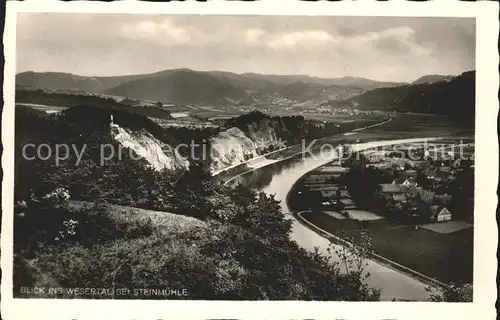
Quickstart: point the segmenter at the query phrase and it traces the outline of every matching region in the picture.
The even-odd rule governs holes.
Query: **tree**
[[[244,201],[240,199],[238,203],[247,204],[241,208],[231,221],[234,224],[245,228],[262,237],[270,237],[270,230],[272,230],[272,237],[288,237],[291,231],[291,222],[285,218],[281,210],[279,201],[275,200],[273,195],[268,195],[263,192],[257,194],[253,193],[247,194],[253,197]],[[241,192],[238,197],[242,196]]]
[[[329,246],[329,253],[334,252],[339,259],[341,264],[344,268],[346,273],[350,274],[352,273],[357,274],[364,279],[370,275],[368,274],[363,275],[365,268],[368,264],[366,261],[369,257],[372,250],[371,238],[365,230],[361,228],[356,236],[349,236],[344,233],[341,237],[346,243],[342,245],[337,245],[331,242]]]
[[[424,170],[418,170],[416,174],[415,182],[420,186],[425,189],[429,189],[432,183],[432,182],[427,176],[427,175]]]
[[[177,181],[174,186],[174,189],[177,196],[173,199],[175,210],[182,214],[204,219],[210,217],[213,210],[213,207],[209,199],[215,194],[217,188],[216,183],[212,178],[210,174],[201,162],[196,162],[191,164],[189,170],[185,171]]]
[[[460,217],[465,218],[472,216],[474,211],[473,207],[474,193],[474,173],[473,168],[466,168],[463,172],[459,174],[455,180],[449,184],[447,189],[452,197],[452,200],[450,204],[450,208],[453,212],[455,214]]]
[[[471,284],[460,284],[450,283],[445,287],[438,285],[430,285],[425,289],[430,292],[429,300],[433,302],[473,302],[473,288]]]
[[[361,208],[370,208],[375,207],[375,202],[373,196],[378,189],[379,184],[386,183],[392,180],[391,174],[376,168],[370,167],[362,169],[359,165],[355,165],[351,167],[351,170],[345,176],[344,180],[346,181],[347,188],[352,197],[353,201]]]

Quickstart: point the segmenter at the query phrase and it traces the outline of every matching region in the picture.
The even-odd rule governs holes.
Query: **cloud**
[[[386,37],[401,39],[408,39],[412,37],[415,33],[415,31],[411,28],[407,26],[403,26],[399,27],[386,29],[381,32],[379,32],[379,38],[388,38]]]
[[[121,29],[121,36],[136,39],[145,39],[155,41],[159,40],[177,43],[187,43],[191,38],[190,32],[186,29],[176,25],[168,18],[158,22],[145,20],[132,23],[124,24]]]
[[[304,73],[321,77],[358,76],[383,80],[411,81],[425,74],[457,74],[474,68],[475,50],[475,19],[443,18],[390,18],[386,17],[270,16],[172,15],[30,13],[23,13],[18,16],[17,40],[16,38],[18,72],[30,70],[69,72],[85,75],[113,75],[154,72],[164,69],[180,68],[283,74]]]
[[[405,55],[408,56],[424,56],[430,54],[431,52],[428,48],[415,42],[414,36],[416,31],[407,26],[401,26],[397,27],[389,28],[374,32],[368,32],[351,36],[347,36],[342,37],[342,43],[341,50],[348,53],[360,56],[380,57],[390,55],[391,55],[394,60],[396,57]]]
[[[328,32],[321,30],[306,30],[301,32],[295,32],[282,34],[274,36],[273,39],[268,42],[268,45],[272,48],[277,50],[287,48],[294,48],[298,46],[318,46],[323,46],[328,45],[336,41]]]
[[[260,40],[262,36],[263,36],[267,33],[262,29],[258,28],[251,28],[244,31],[244,37],[247,43],[250,44],[255,44],[259,43]]]

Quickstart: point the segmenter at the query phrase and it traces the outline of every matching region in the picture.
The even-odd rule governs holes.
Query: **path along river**
[[[225,183],[242,183],[256,188],[268,194],[274,194],[276,200],[281,201],[282,210],[286,213],[290,212],[286,202],[286,197],[292,186],[301,176],[310,171],[333,160],[335,155],[327,148],[322,152],[318,150],[314,156],[305,157],[299,156],[289,160],[276,162],[265,159],[251,163],[253,169],[230,179]],[[407,275],[373,261],[369,260],[366,270],[370,275],[365,283],[381,290],[381,300],[391,300],[395,298],[399,300],[427,300],[429,294],[426,290],[427,285]],[[317,246],[325,255],[330,242],[296,220],[290,213],[286,217],[293,220],[292,238],[305,249],[312,250]],[[433,138],[414,138],[410,139],[379,141],[351,144],[352,150],[362,150],[404,143],[422,142]],[[332,259],[337,260],[336,254],[332,252]]]

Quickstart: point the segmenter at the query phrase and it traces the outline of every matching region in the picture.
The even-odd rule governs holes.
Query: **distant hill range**
[[[290,102],[303,102],[313,100],[323,102],[331,99],[346,98],[359,94],[371,89],[382,87],[390,87],[404,84],[395,82],[381,82],[363,78],[349,77],[327,79],[302,75],[265,75],[250,73],[240,74],[218,71],[196,71],[188,69],[174,69],[149,74],[107,77],[87,77],[64,73],[44,72],[46,73],[26,72],[21,73],[16,76],[16,85],[42,89],[50,88],[64,90],[75,90],[87,92],[96,92],[128,97],[137,99],[152,100],[180,104],[188,104],[218,106],[229,105],[249,105],[257,103],[271,103],[283,100]]]
[[[125,76],[101,77],[95,77],[81,76],[68,73],[48,72],[24,72],[16,75],[16,85],[44,89],[48,88],[52,89],[75,90],[87,92],[100,92],[138,78],[143,77],[139,75]]]
[[[475,71],[466,72],[458,76],[440,75],[426,75],[411,83],[391,82],[382,82],[359,77],[323,78],[300,75],[267,75],[251,73],[238,74],[219,71],[196,71],[188,69],[172,69],[149,74],[107,77],[87,77],[64,73],[48,72],[44,73],[28,72],[21,73],[16,76],[16,84],[18,88],[27,87],[42,89],[51,88],[59,90],[72,90],[99,93],[145,100],[184,105],[220,106],[237,105],[301,105],[309,107],[326,106],[354,108],[368,110],[405,111],[444,114],[467,118],[474,115],[475,81]]]
[[[411,83],[413,85],[428,83],[433,83],[443,81],[451,81],[454,77],[455,76],[447,75],[426,75],[419,78]]]

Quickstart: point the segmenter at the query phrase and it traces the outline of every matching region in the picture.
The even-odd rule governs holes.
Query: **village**
[[[449,221],[458,219],[473,223],[473,185],[463,186],[462,189],[471,189],[466,199],[460,199],[470,210],[454,214],[452,198],[457,178],[471,171],[473,180],[474,156],[474,144],[470,142],[441,141],[437,147],[426,147],[421,144],[414,144],[389,150],[367,150],[360,153],[356,162],[367,175],[366,188],[360,191],[370,195],[352,197],[350,188],[352,175],[349,174],[352,168],[352,160],[336,161],[318,168],[304,177],[302,187],[298,192],[310,200],[306,202],[316,209],[320,203],[320,209],[338,217],[347,217],[360,215],[360,207],[373,209],[364,212],[360,220],[376,220],[377,216],[414,224]],[[369,175],[374,171],[380,174],[372,179]],[[373,183],[377,181],[375,190],[370,190]]]
[[[382,150],[364,150],[346,159],[333,161],[307,173],[296,183],[287,200],[290,209],[297,217],[339,238],[356,238],[362,228],[370,237],[373,251],[384,258],[441,281],[471,281],[474,214],[474,144],[472,140],[440,140],[438,145],[413,144]],[[464,267],[450,273],[450,265],[458,264]]]

